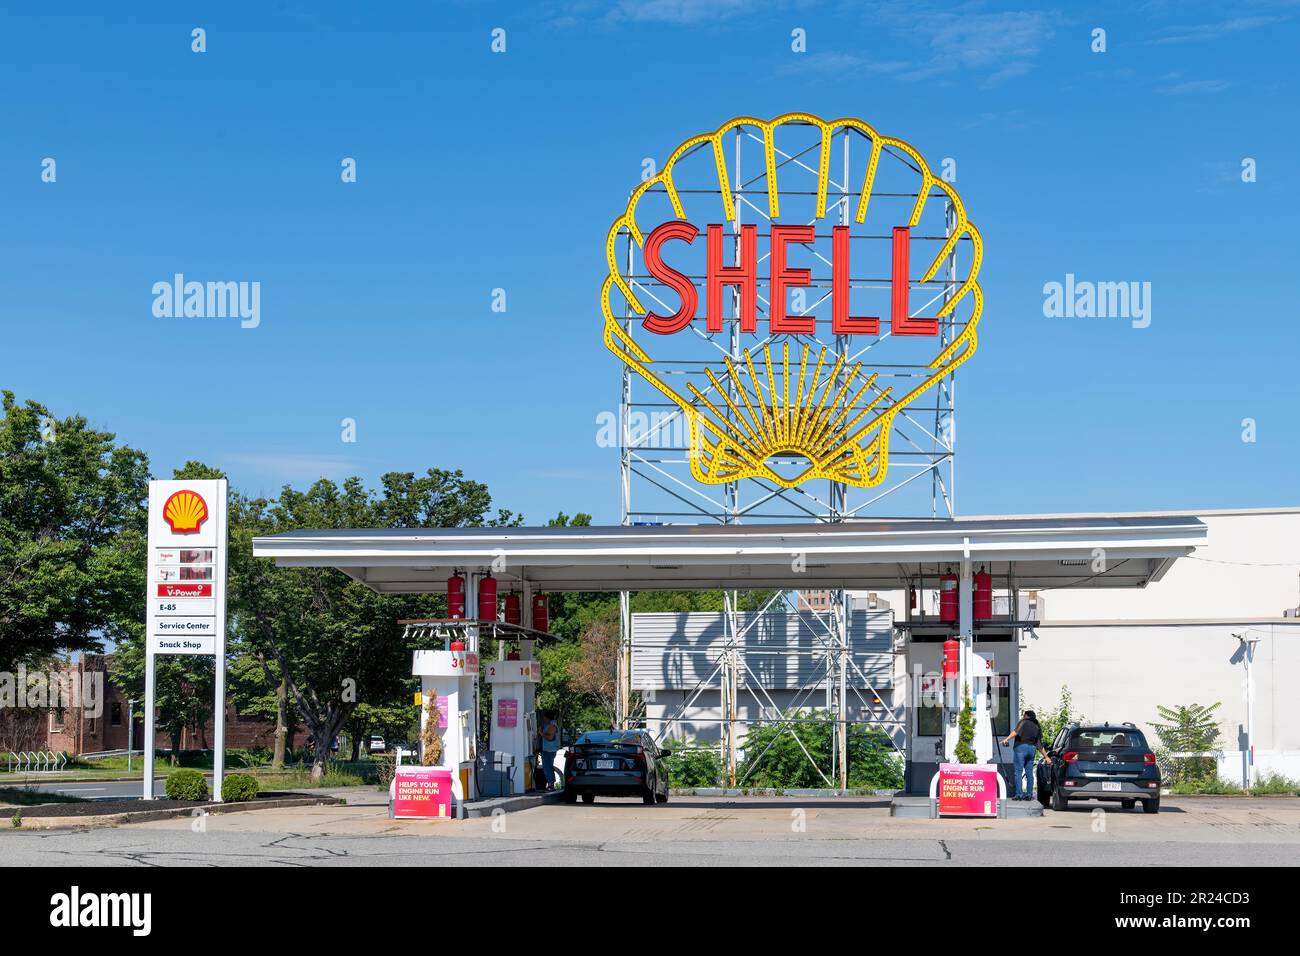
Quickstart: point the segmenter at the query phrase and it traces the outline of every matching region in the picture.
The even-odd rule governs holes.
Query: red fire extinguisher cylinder
[[[510,592],[505,596],[504,603],[504,622],[513,625],[520,625],[521,621],[521,603],[519,594],[515,592]]]
[[[479,581],[478,600],[478,619],[482,621],[497,621],[497,581],[488,573]]]
[[[960,641],[950,638],[943,643],[943,655],[942,672],[945,680],[954,679],[958,677],[960,669]]]
[[[533,595],[531,604],[532,618],[531,626],[535,630],[544,632],[548,630],[549,624],[548,613],[549,609],[547,597],[544,593],[538,592]]]
[[[939,619],[943,622],[954,622],[958,620],[958,578],[950,569],[940,579]]]
[[[992,604],[992,576],[982,567],[974,577],[973,608],[974,620],[981,621],[989,620],[993,618]]]
[[[448,617],[452,619],[465,619],[465,579],[458,573],[454,573],[447,581],[447,607]]]

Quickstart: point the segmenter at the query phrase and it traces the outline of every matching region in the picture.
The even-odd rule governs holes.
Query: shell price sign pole
[[[156,704],[156,656],[162,654],[215,655],[214,760],[213,799],[219,802],[224,769],[225,665],[226,594],[228,530],[227,509],[228,487],[225,479],[150,481],[146,602],[146,656],[143,799],[154,799],[155,712]]]

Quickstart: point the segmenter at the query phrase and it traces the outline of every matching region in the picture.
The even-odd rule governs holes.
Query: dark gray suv
[[[1161,779],[1155,756],[1141,731],[1133,724],[1089,724],[1071,723],[1061,730],[1048,747],[1049,760],[1040,762],[1037,768],[1037,795],[1040,803],[1055,810],[1066,810],[1071,802],[1086,799],[1120,802],[1125,809],[1131,809],[1141,800],[1145,813],[1159,812]]]

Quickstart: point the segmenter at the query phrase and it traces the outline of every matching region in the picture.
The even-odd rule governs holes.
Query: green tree
[[[324,775],[330,745],[361,702],[377,707],[400,706],[410,689],[410,647],[405,641],[398,619],[435,616],[446,611],[444,599],[417,595],[382,595],[330,568],[276,568],[269,561],[251,559],[251,545],[237,562],[232,549],[230,594],[232,629],[241,651],[267,661],[268,681],[274,678],[268,662],[275,661],[292,701],[314,741],[312,774],[316,780]],[[285,486],[277,500],[240,500],[237,520],[247,535],[273,534],[306,528],[337,528],[504,525],[519,521],[510,511],[500,511],[488,520],[491,501],[485,485],[465,479],[461,473],[431,469],[423,476],[394,472],[381,477],[382,495],[367,490],[359,478],[348,478],[341,486],[323,479],[304,492]]]
[[[345,726],[349,739],[352,762],[359,760],[370,735],[378,734],[391,744],[393,740],[413,741],[419,733],[419,708],[414,702],[414,690],[418,683],[413,681],[410,696],[405,704],[394,706],[376,706],[360,702],[349,718]]]
[[[275,735],[272,750],[272,769],[284,768],[287,751],[293,748],[293,730],[299,719],[288,696],[287,685],[280,674],[277,662],[249,653],[237,653],[228,659],[227,693],[240,716],[267,721],[275,726]]]
[[[3,391],[3,417],[0,421],[0,670],[12,670],[16,663],[43,658],[61,651],[100,650],[102,639],[116,640],[129,622],[140,619],[145,584],[143,562],[145,545],[148,462],[143,452],[115,443],[115,435],[91,428],[85,418],[76,415],[56,420],[45,406],[31,400],[21,405],[11,391]]]
[[[1164,723],[1151,723],[1161,744],[1163,761],[1172,769],[1171,783],[1177,785],[1209,782],[1217,779],[1217,759],[1213,756],[1173,757],[1173,753],[1217,753],[1220,749],[1220,734],[1216,712],[1222,703],[1217,702],[1207,706],[1192,703],[1173,707],[1157,706],[1157,712]]]
[[[213,713],[215,690],[215,658],[207,655],[181,655],[161,654],[155,656],[155,727],[167,734],[170,739],[172,765],[178,764],[184,729],[189,728],[198,736],[199,743],[209,743],[200,734]],[[133,697],[143,706],[145,679],[146,655],[142,625],[138,631],[119,643],[114,653],[111,678],[124,692]]]

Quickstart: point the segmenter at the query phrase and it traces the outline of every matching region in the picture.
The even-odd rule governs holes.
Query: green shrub
[[[1085,715],[1074,712],[1072,695],[1067,685],[1061,685],[1059,702],[1053,707],[1027,705],[1022,686],[1019,701],[1021,715],[1027,710],[1035,710],[1042,733],[1042,740],[1045,746],[1051,744],[1062,729],[1072,722],[1087,723]],[[1012,716],[1014,726],[1015,715]]]
[[[793,721],[784,725],[752,723],[744,740],[745,758],[738,770],[738,783],[747,788],[797,789],[802,788],[825,788],[838,782],[830,768],[834,726],[823,709],[787,713]],[[903,781],[901,762],[884,732],[874,725],[852,724],[847,727],[847,749],[848,785],[850,789],[899,789]]]
[[[207,799],[209,792],[207,782],[203,775],[200,771],[192,769],[179,769],[173,771],[167,776],[165,786],[165,794],[168,799],[179,800],[202,800]]]
[[[249,748],[231,748],[226,750],[226,758],[228,765],[251,768],[270,764],[273,755],[270,749],[263,747],[253,747]]]
[[[248,774],[232,774],[224,778],[221,790],[221,794],[223,802],[240,802],[252,800],[256,797],[259,788],[256,778]]]
[[[959,713],[958,738],[955,748],[955,755],[958,762],[962,764],[977,764],[977,756],[973,748],[976,727],[972,701],[970,695],[968,686],[963,685],[963,704]]]
[[[1261,777],[1250,788],[1249,793],[1253,796],[1276,795],[1295,795],[1300,794],[1300,782],[1274,772]]]
[[[1240,795],[1244,793],[1241,787],[1233,783],[1223,780],[1216,775],[1208,778],[1175,780],[1170,787],[1171,792],[1176,795],[1202,794],[1207,795]]]
[[[665,742],[671,753],[665,760],[671,788],[689,789],[720,786],[724,769],[718,749],[688,745],[682,742]]]

